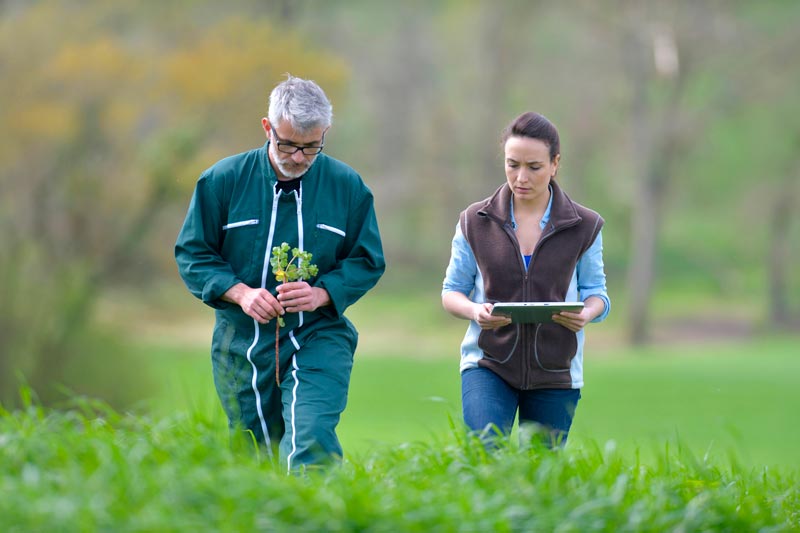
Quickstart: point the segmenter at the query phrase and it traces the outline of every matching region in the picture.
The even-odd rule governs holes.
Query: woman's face
[[[557,154],[553,160],[550,159],[549,146],[541,140],[524,137],[512,136],[507,139],[504,150],[505,154],[505,171],[508,183],[516,198],[525,201],[531,201],[547,193],[550,180],[556,173],[561,154]]]

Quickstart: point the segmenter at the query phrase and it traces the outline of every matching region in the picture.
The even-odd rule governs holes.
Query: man
[[[323,90],[314,82],[290,76],[270,94],[268,116],[261,121],[267,140],[264,147],[223,159],[204,172],[199,179],[174,250],[180,273],[190,291],[217,311],[211,351],[215,386],[232,428],[249,431],[271,453],[276,444],[290,471],[309,464],[322,463],[343,455],[335,430],[345,405],[358,334],[344,315],[345,309],[375,285],[386,268],[370,190],[352,168],[321,152],[332,120],[332,107]],[[273,247],[285,243],[311,253],[319,274],[310,280],[278,283],[269,263]],[[275,330],[279,315],[286,323],[280,328],[278,369],[280,385],[276,379]]]

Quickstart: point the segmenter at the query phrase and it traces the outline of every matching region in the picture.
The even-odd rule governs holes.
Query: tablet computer
[[[561,311],[580,312],[584,306],[584,302],[499,302],[494,304],[491,315],[498,315],[509,316],[514,323],[529,323],[552,322],[552,315],[560,313]]]

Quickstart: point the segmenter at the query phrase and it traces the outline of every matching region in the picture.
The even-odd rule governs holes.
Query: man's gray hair
[[[276,86],[270,94],[269,101],[268,119],[273,128],[277,128],[282,121],[287,121],[297,133],[304,134],[316,128],[327,129],[332,123],[332,106],[324,92],[315,82],[287,75],[287,79]]]

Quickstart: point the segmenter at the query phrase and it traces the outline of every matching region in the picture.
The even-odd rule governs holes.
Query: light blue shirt
[[[602,299],[605,305],[603,312],[591,322],[600,322],[606,318],[610,310],[610,302],[607,292],[602,253],[602,233],[600,231],[592,244],[578,260],[564,301],[584,301],[592,296]],[[457,223],[452,245],[451,256],[443,284],[442,294],[453,291],[460,292],[476,303],[485,303],[484,282],[472,250]],[[477,343],[481,329],[477,322],[471,320],[461,346],[460,372],[478,366],[478,362],[484,355]],[[577,349],[570,368],[572,388],[581,388],[583,384],[583,358],[584,330],[577,332]],[[553,195],[540,222],[540,228],[544,229],[549,221]],[[512,200],[511,212],[513,228],[516,228]]]

